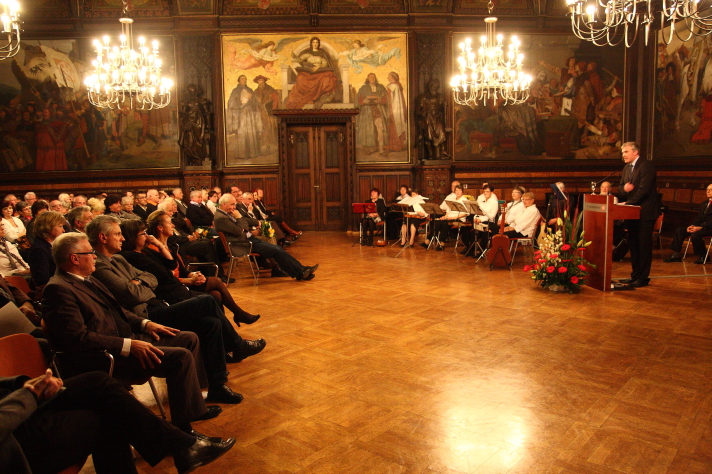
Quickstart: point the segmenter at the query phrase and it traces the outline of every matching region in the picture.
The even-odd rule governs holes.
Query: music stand
[[[407,248],[413,248],[410,244],[410,239],[408,233],[410,230],[410,219],[411,217],[415,218],[416,216],[411,205],[401,204],[400,206],[404,207],[403,215],[405,226],[405,233],[401,229],[401,240],[405,238],[405,245],[401,249],[395,256],[394,258],[398,258]],[[422,206],[424,203],[418,203]]]
[[[397,221],[400,219],[402,222],[405,218],[405,214],[412,208],[407,204],[393,203],[391,207],[391,212],[397,213],[401,214],[401,217],[395,219],[397,226]],[[398,244],[404,237],[401,229],[400,233],[400,238],[395,241],[391,246],[392,247]]]
[[[466,205],[459,201],[445,201],[446,204],[451,212],[458,212],[457,217],[452,218],[448,220],[448,224],[451,225],[455,222],[458,222],[458,230],[456,239],[455,244],[455,253],[457,250],[458,242],[463,243],[460,239],[460,232],[462,223],[464,223],[459,220],[470,215],[469,209]],[[476,200],[475,203],[476,206]]]
[[[354,215],[359,214],[363,214],[362,219],[368,214],[376,212],[376,203],[352,203],[352,211]],[[359,220],[359,239],[351,245],[352,247],[358,243],[359,244],[363,243],[363,233],[362,224]]]
[[[439,205],[434,203],[420,203],[421,206],[426,214],[428,214],[432,220],[437,217],[444,215],[445,213]],[[426,248],[426,250],[430,250],[429,249],[435,239],[431,239],[430,244]],[[438,241],[439,243],[439,238]]]

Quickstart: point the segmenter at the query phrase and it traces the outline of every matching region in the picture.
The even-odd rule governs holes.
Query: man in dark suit
[[[232,194],[224,194],[219,201],[219,207],[215,215],[215,230],[224,234],[230,243],[247,244],[251,241],[253,252],[258,253],[261,257],[274,259],[283,272],[298,280],[311,280],[318,266],[304,266],[281,247],[259,240],[254,234],[260,231],[254,229],[250,230],[246,219],[233,216],[235,210],[236,200]]]
[[[149,214],[148,209],[148,205],[146,192],[138,192],[136,195],[135,203],[134,207],[133,212],[137,215],[145,222]]]
[[[48,369],[44,375],[33,379],[25,376],[0,377],[0,464],[4,472],[16,474],[53,474],[81,462],[91,453],[96,474],[137,474],[131,446],[153,467],[168,455],[172,455],[178,472],[187,473],[218,458],[234,446],[235,439],[198,437],[185,433],[155,415],[104,372],[90,372],[64,380],[53,377]]]
[[[43,317],[47,327],[47,338],[58,351],[77,353],[105,350],[115,357],[114,378],[127,382],[149,376],[166,378],[172,423],[185,431],[191,431],[190,423],[194,420],[212,418],[221,412],[219,407],[206,408],[201,390],[207,383],[203,367],[198,338],[194,333],[180,331],[139,317],[123,308],[103,284],[91,276],[95,269],[96,255],[85,234],[70,233],[59,236],[53,243],[52,254],[58,270],[46,286],[43,295]],[[96,369],[85,355],[76,360],[75,372],[81,372]],[[152,345],[153,341],[160,342],[158,346]]]
[[[706,189],[707,199],[700,204],[700,209],[698,215],[690,226],[677,228],[671,244],[671,248],[673,252],[671,256],[663,261],[668,262],[682,262],[681,254],[683,241],[689,236],[693,246],[694,252],[699,258],[693,263],[698,264],[704,264],[707,251],[703,238],[712,236],[712,183]]]
[[[187,207],[183,201],[184,194],[181,188],[174,188],[172,192],[172,196],[176,203],[177,207],[177,211],[181,218],[187,217]],[[193,225],[197,225],[194,222]]]
[[[656,185],[656,172],[653,164],[648,160],[640,157],[639,146],[634,142],[627,142],[622,145],[622,153],[623,159],[626,164],[621,175],[618,198],[621,204],[641,206],[640,220],[626,220],[625,224],[628,231],[628,241],[630,246],[632,269],[630,278],[619,281],[636,288],[649,285],[649,275],[652,262],[653,240],[653,228],[660,211],[660,207]]]
[[[267,209],[263,201],[264,197],[264,190],[257,188],[253,194],[254,204],[266,219],[272,221],[277,222],[282,229],[294,240],[297,240],[304,232],[294,230],[286,223],[282,217],[273,213]]]
[[[190,192],[190,201],[186,211],[186,216],[190,221],[193,226],[210,227],[213,225],[213,213],[202,203],[202,192],[199,190],[195,190]]]

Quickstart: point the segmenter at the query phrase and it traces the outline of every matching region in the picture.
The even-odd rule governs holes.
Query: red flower
[[[529,265],[525,265],[523,269],[524,272],[528,272],[531,271],[532,267]]]
[[[572,276],[570,279],[571,283],[576,284],[579,282],[579,278],[576,276]]]
[[[582,271],[586,271],[586,269],[587,269],[585,265],[580,264],[576,266],[578,267],[577,268]]]
[[[565,244],[561,246],[561,250],[563,251],[567,251],[571,248],[569,244]]]
[[[551,254],[550,257],[550,258],[554,259],[552,258],[558,258],[558,254],[554,253],[555,254]]]
[[[553,266],[548,266],[550,267],[546,267],[548,268],[546,269],[548,273],[553,273],[555,269],[555,267]]]
[[[539,258],[538,263],[545,263],[546,261],[546,259],[540,259]]]
[[[569,270],[567,268],[562,266],[563,267],[559,267],[558,270],[559,273],[565,273]]]
[[[534,252],[534,255],[537,256],[537,257],[541,255],[541,252],[542,251],[538,250]]]

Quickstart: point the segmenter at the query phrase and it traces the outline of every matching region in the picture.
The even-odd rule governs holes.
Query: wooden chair
[[[664,217],[664,213],[661,213],[658,217],[654,225],[653,234],[653,238],[657,238],[658,243],[661,254],[661,258],[664,258],[663,252],[663,248],[661,238],[661,233]],[[688,243],[689,245],[689,240]]]
[[[226,287],[229,286],[229,280],[233,270],[240,259],[247,257],[253,277],[255,286],[259,283],[259,266],[257,260],[258,254],[252,252],[252,243],[248,241],[246,244],[229,243],[224,233],[218,232],[219,237],[227,255],[230,259],[229,265],[229,269],[226,275],[227,280]]]
[[[33,378],[41,376],[46,372],[47,366],[42,352],[36,339],[28,334],[17,334],[0,338],[0,376],[9,377],[20,375],[25,375]],[[80,472],[86,460],[80,463],[65,469],[57,474],[76,474]]]

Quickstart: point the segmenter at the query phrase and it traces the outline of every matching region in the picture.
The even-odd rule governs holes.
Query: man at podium
[[[632,270],[630,278],[619,281],[637,288],[647,286],[649,282],[649,275],[652,261],[653,241],[652,235],[655,221],[658,216],[660,209],[656,184],[656,172],[653,163],[646,159],[641,159],[639,146],[634,142],[627,142],[622,145],[622,157],[626,164],[621,174],[618,197],[621,204],[640,206],[640,220],[626,220],[625,224],[628,230],[628,240],[630,247]]]

